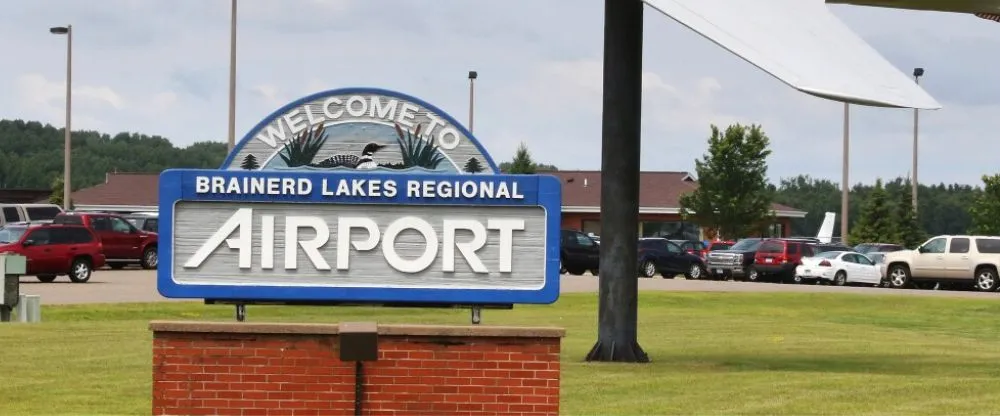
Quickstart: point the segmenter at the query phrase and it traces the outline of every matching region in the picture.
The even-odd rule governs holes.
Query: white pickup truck
[[[946,235],[933,237],[913,250],[901,250],[885,254],[886,276],[891,288],[910,288],[914,283],[971,284],[979,291],[996,291],[1000,283],[997,272],[1000,267],[1000,236],[987,236]]]

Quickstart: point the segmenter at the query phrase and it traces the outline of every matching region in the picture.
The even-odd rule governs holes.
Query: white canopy
[[[644,0],[653,8],[684,25],[796,89],[806,93],[833,100],[871,106],[929,109],[938,109],[942,106],[906,74],[896,68],[830,12],[823,0]]]

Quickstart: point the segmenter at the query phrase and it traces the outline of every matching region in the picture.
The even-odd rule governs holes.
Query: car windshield
[[[745,239],[738,242],[731,247],[731,250],[737,250],[744,251],[756,250],[759,246],[763,240],[755,239]]]
[[[870,251],[875,248],[875,246],[871,244],[860,244],[856,246],[855,245],[854,249],[856,252],[864,254],[869,252]]]
[[[27,228],[21,227],[0,227],[0,243],[9,243],[18,241],[25,232]]]
[[[875,263],[882,263],[885,259],[885,254],[881,253],[868,253],[867,256],[868,257]]]

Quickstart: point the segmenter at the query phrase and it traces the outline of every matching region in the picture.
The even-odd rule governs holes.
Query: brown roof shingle
[[[106,183],[76,191],[71,194],[71,201],[75,205],[126,206],[156,206],[158,202],[158,173],[107,173]]]
[[[698,188],[698,184],[694,177],[687,172],[677,171],[649,171],[640,173],[640,208],[668,208],[679,209],[681,195],[691,192]],[[601,172],[597,171],[562,171],[544,172],[560,178],[563,186],[562,191],[562,201],[564,207],[586,207],[591,208],[600,206]],[[798,211],[800,210],[779,204],[772,204],[773,209],[777,211]]]
[[[151,173],[108,173],[106,183],[74,192],[72,196],[75,205],[84,205],[156,206],[158,202],[158,184],[159,174]],[[688,172],[670,171],[652,171],[640,173],[640,208],[679,208],[679,199],[681,195],[695,190],[698,186],[697,182]],[[563,206],[596,208],[600,206],[601,171],[576,171],[544,172],[560,178],[563,186],[562,195]],[[775,211],[798,211],[800,210],[779,204],[772,204]]]

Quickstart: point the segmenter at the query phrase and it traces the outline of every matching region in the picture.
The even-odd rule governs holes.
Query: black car
[[[677,243],[664,238],[640,238],[638,245],[639,276],[646,277],[652,277],[658,272],[664,277],[674,277],[678,274],[683,274],[690,279],[699,279],[705,277],[706,271],[703,259],[698,255],[685,252]]]
[[[803,256],[814,256],[820,253],[832,251],[845,251],[850,252],[857,251],[843,244],[835,243],[814,243],[809,245],[810,251]]]
[[[753,263],[756,252],[761,244],[767,238],[745,238],[738,241],[728,250],[720,250],[710,251],[706,258],[706,265],[708,270],[708,274],[714,278],[733,279],[741,278],[745,277],[748,269]]]
[[[592,274],[597,275],[599,268],[599,262],[600,248],[597,242],[585,234],[581,232],[573,230],[561,230],[560,259],[560,273],[566,272],[573,275],[580,275],[589,270]]]
[[[903,246],[898,244],[884,243],[862,243],[854,246],[853,251],[864,254],[871,252],[892,252],[896,251],[905,250]]]

